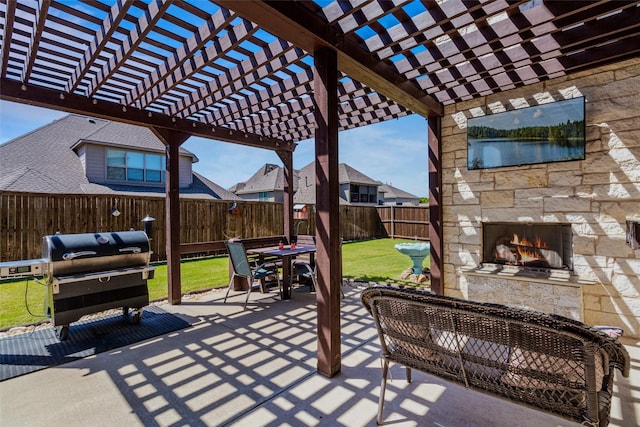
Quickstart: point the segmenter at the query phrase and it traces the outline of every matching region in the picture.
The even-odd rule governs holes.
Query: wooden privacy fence
[[[377,212],[382,223],[385,228],[388,237],[421,240],[429,240],[429,211],[428,206],[402,206],[381,206],[377,207]]]
[[[142,219],[148,215],[155,218],[151,243],[152,261],[166,260],[165,217],[165,198],[115,195],[79,195],[0,192],[0,262],[41,258],[42,237],[59,232],[63,234],[136,230],[143,230]],[[266,202],[236,201],[237,209],[230,211],[231,201],[223,201],[180,198],[180,213],[181,243],[209,242],[234,238],[252,238],[283,234],[283,207],[281,203]],[[397,237],[415,238],[428,239],[428,221],[426,227],[422,222],[429,211],[425,208],[410,208],[403,215],[401,222],[390,222],[392,217],[398,218],[401,207],[394,207],[393,217],[388,213],[390,207],[340,206],[340,236],[346,240],[359,240],[392,236],[391,231],[395,230]],[[294,220],[294,233],[299,234],[315,234],[315,217],[311,211],[308,220]],[[416,232],[411,228],[411,215],[421,218],[414,225]],[[409,227],[403,235],[398,232],[399,225]],[[120,214],[115,217],[111,212],[115,207]]]

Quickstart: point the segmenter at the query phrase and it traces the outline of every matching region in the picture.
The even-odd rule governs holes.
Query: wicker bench
[[[583,323],[561,316],[493,304],[473,302],[412,290],[376,286],[364,290],[361,297],[364,305],[374,319],[379,335],[384,360],[377,422],[381,425],[389,362],[395,362],[406,366],[407,381],[411,382],[411,368],[466,386],[471,389],[487,393],[586,425],[607,426],[609,419],[614,370],[619,369],[626,378],[629,373],[630,359],[625,349],[619,341]]]

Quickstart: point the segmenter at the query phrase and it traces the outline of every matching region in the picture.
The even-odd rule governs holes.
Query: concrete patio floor
[[[221,290],[189,297],[179,306],[162,305],[163,309],[181,316],[194,324],[190,327],[129,346],[0,382],[0,426],[11,426],[180,426],[374,426],[381,375],[378,338],[372,321],[358,300],[362,287],[344,286],[346,296],[342,300],[342,372],[331,380],[316,372],[316,323],[315,296],[304,287],[294,290],[292,300],[282,301],[273,294],[253,293],[246,311],[242,310],[243,296],[233,297],[224,304]],[[415,371],[412,384],[406,384],[403,367],[393,364],[386,396],[385,425],[397,427],[412,426],[576,426],[571,422],[463,388]],[[622,338],[632,357],[632,376],[626,380],[617,372],[610,426],[630,427],[640,425],[640,341]]]

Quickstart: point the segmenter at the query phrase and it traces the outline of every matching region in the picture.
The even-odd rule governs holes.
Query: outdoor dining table
[[[309,254],[311,255],[311,264],[316,251],[316,245],[306,245],[296,246],[292,249],[290,245],[286,245],[281,249],[277,246],[266,247],[247,249],[247,253],[260,255],[263,256],[274,256],[282,259],[282,272],[283,290],[282,299],[290,299],[291,295],[292,260],[300,255]]]

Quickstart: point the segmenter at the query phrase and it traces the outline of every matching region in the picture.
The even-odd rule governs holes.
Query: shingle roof
[[[399,198],[408,198],[419,199],[420,197],[400,189],[392,186],[388,184],[384,184],[379,187],[379,191],[384,193],[384,199]]]
[[[284,170],[276,164],[265,164],[245,182],[236,184],[232,187],[237,194],[248,194],[261,192],[282,191],[284,190]],[[294,190],[295,188],[295,179],[294,181]]]
[[[213,192],[216,197],[222,200],[240,200],[240,197],[233,193],[216,184],[205,177],[193,171],[193,182],[192,186],[185,190],[193,189],[189,194],[193,194],[196,192],[204,192],[205,188]],[[186,193],[182,188],[180,193]]]
[[[298,173],[298,188],[293,198],[294,203],[315,204],[315,196],[316,198],[315,189],[315,162],[311,162],[300,170]],[[338,200],[342,202],[343,198]]]
[[[80,140],[73,144],[72,148],[76,150],[85,143],[97,143],[103,145],[122,147],[147,151],[153,151],[161,153],[165,153],[165,147],[159,139],[148,128],[139,126],[134,126],[122,123],[91,118],[87,118],[90,122],[94,122],[98,125],[95,131],[85,136]],[[193,163],[197,162],[198,158],[192,153],[180,146],[180,155],[193,156]]]
[[[149,151],[165,152],[163,143],[147,128],[71,114],[0,145],[0,190],[9,191],[51,193],[86,194],[116,194],[165,195],[165,187],[155,187],[128,185],[106,185],[89,182],[80,159],[72,147],[77,148],[86,142],[121,146]],[[193,183],[190,187],[180,189],[181,194],[191,197],[218,198],[226,200],[235,200],[239,198],[207,179],[194,173]],[[182,154],[196,159],[194,155],[185,149],[180,149]]]
[[[106,121],[102,120],[89,121],[86,117],[75,115],[69,115],[12,140],[0,146],[0,174],[3,176],[20,174],[19,179],[13,180],[8,187],[2,187],[3,190],[22,191],[33,191],[49,193],[83,193],[82,186],[89,183],[86,177],[81,163],[76,153],[69,148],[75,143],[104,125]]]
[[[348,183],[368,185],[381,185],[381,181],[376,181],[350,166],[341,162],[339,165],[339,183],[341,184]],[[315,171],[314,174],[315,177]]]

